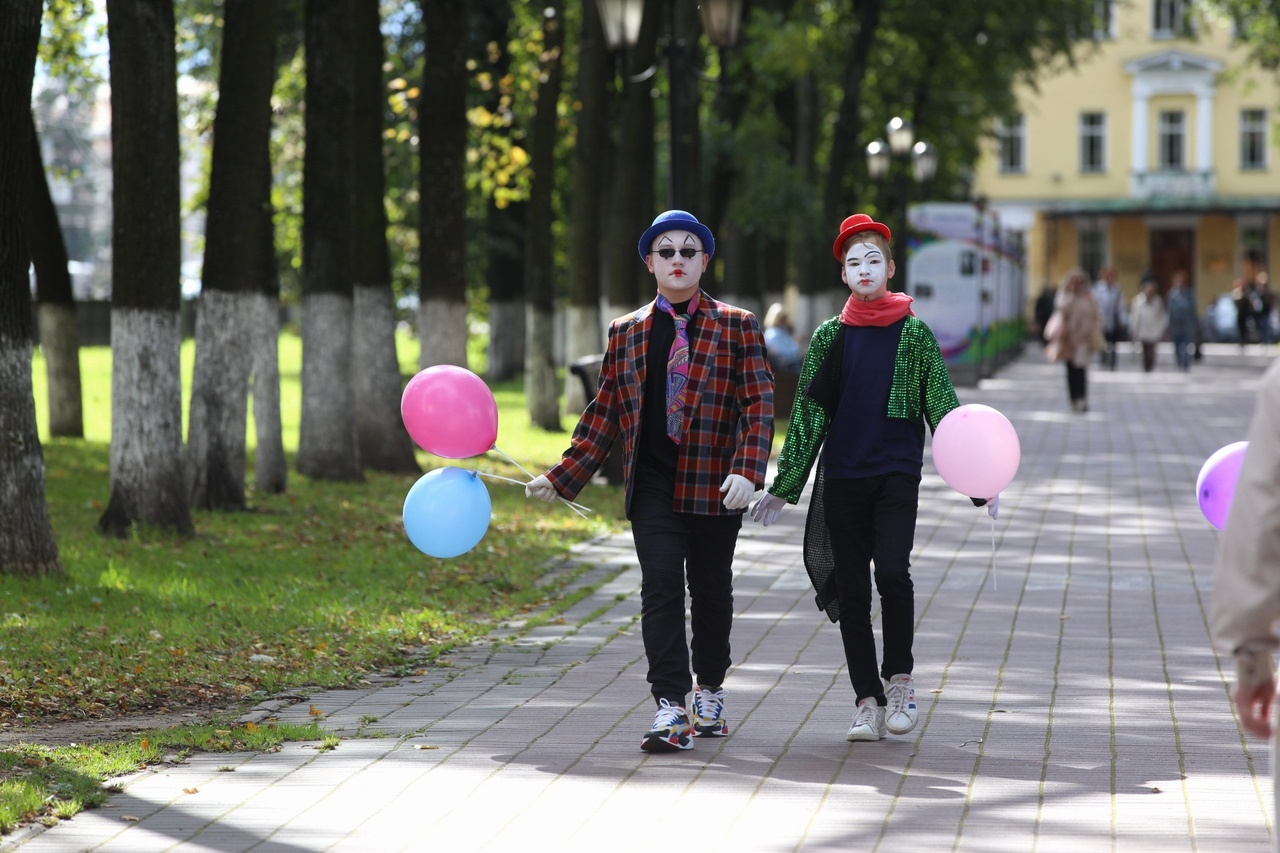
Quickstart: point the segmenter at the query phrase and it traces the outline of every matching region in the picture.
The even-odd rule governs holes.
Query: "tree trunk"
[[[41,0],[13,0],[0,6],[0,437],[0,529],[0,573],[25,577],[63,574],[46,504],[43,455],[37,428],[31,373],[33,327],[28,273],[29,255],[29,228],[33,175],[30,154],[32,131],[30,110],[32,83],[41,22]]]
[[[237,511],[245,508],[246,429],[249,383],[253,367],[253,349],[246,344],[258,295],[277,293],[271,199],[271,168],[269,148],[276,26],[276,4],[250,0],[226,0],[218,106],[215,118],[202,290],[197,312],[196,355],[188,420],[187,487],[193,507]]]
[[[583,3],[582,35],[579,41],[577,137],[573,153],[573,175],[569,233],[569,301],[566,318],[566,362],[572,363],[581,357],[601,353],[603,345],[600,311],[600,243],[602,232],[600,221],[603,168],[609,153],[605,111],[608,76],[612,70],[605,47],[603,32],[595,3]],[[565,413],[577,418],[587,403],[581,381],[567,369],[565,375]]]
[[[484,237],[488,249],[486,275],[489,292],[489,309],[488,380],[499,381],[512,378],[523,372],[526,336],[524,274],[525,228],[527,203],[519,202],[500,207],[491,204],[488,211],[488,223]]]
[[[651,278],[642,288],[642,282],[646,272],[636,253],[637,241],[657,213],[654,209],[654,107],[646,85],[628,83],[623,79],[621,100],[622,114],[614,151],[613,184],[605,217],[606,229],[602,260],[604,303],[603,324],[636,308],[639,301],[649,298],[653,283]],[[635,48],[629,52],[626,74],[632,76],[640,74],[654,62],[662,5],[660,0],[646,0],[639,40]]]
[[[287,485],[287,461],[283,451],[280,393],[280,378],[278,357],[280,331],[278,294],[273,293],[247,293],[247,311],[250,321],[246,344],[251,353],[252,370],[250,390],[252,395],[257,446],[255,454],[255,489],[268,494],[284,493]]]
[[[107,0],[112,100],[113,204],[112,400],[111,491],[109,502],[97,525],[103,533],[124,537],[136,523],[189,535],[193,533],[183,471],[179,310],[180,304],[180,206],[175,34],[173,0]]]
[[[353,312],[353,376],[359,457],[363,465],[378,471],[397,473],[420,473],[412,442],[399,414],[403,387],[396,350],[395,298],[392,291],[385,202],[385,171],[382,144],[385,97],[382,70],[385,49],[380,29],[379,0],[356,0],[351,35],[354,51],[354,102],[355,234]]]
[[[296,466],[299,472],[319,480],[363,481],[358,451],[354,392],[352,377],[353,339],[354,208],[353,135],[354,68],[350,32],[352,4],[347,0],[306,0],[306,68],[307,84],[304,177],[302,337],[302,413]]]
[[[497,199],[496,195],[488,201],[483,239],[486,259],[485,277],[489,300],[488,380],[493,382],[511,379],[523,372],[526,340],[524,270],[526,202]],[[510,3],[505,0],[478,3],[479,28],[477,42],[485,48],[474,59],[483,65],[495,84],[485,93],[484,104],[492,115],[511,116],[515,89],[510,73],[511,55],[507,47],[512,17]],[[514,120],[508,119],[501,127],[493,130],[510,136],[514,131]]]
[[[57,212],[50,192],[34,122],[31,121],[32,155],[31,219],[29,235],[32,263],[36,271],[39,338],[46,362],[49,432],[52,437],[84,438],[78,328],[67,252]]]
[[[419,365],[424,368],[438,364],[467,365],[466,280],[466,211],[465,162],[467,139],[466,97],[469,87],[467,64],[470,0],[433,0],[422,5],[426,32],[420,127],[420,302],[418,332],[421,344]]]
[[[555,290],[553,270],[551,221],[555,174],[554,155],[558,106],[563,76],[563,56],[565,29],[562,0],[548,0],[544,20],[540,82],[537,92],[537,105],[532,127],[530,159],[533,176],[530,193],[526,231],[526,291],[529,302],[526,350],[526,390],[530,419],[535,426],[554,431],[560,431],[556,366],[553,356]]]

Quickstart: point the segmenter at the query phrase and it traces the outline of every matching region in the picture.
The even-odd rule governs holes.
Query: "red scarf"
[[[862,301],[851,294],[839,317],[841,323],[848,326],[873,326],[882,327],[890,325],[908,315],[915,316],[911,309],[912,297],[899,292],[888,292],[882,297],[870,302]]]

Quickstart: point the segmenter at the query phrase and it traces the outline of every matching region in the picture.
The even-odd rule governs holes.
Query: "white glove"
[[[771,494],[766,491],[755,502],[751,507],[750,512],[752,519],[766,527],[777,521],[781,511],[786,503],[784,499]]]
[[[525,486],[525,493],[527,498],[537,498],[546,502],[553,502],[560,496],[546,475],[540,475]]]
[[[729,474],[723,482],[720,488],[720,492],[724,493],[723,503],[726,508],[732,510],[742,509],[747,507],[755,491],[755,486],[743,476],[735,474]]]
[[[998,517],[999,493],[996,496],[988,500],[986,507],[989,516],[994,519]]]

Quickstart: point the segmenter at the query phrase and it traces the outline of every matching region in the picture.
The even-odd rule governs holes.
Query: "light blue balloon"
[[[475,472],[455,467],[443,467],[428,472],[413,485],[405,498],[402,517],[406,532],[413,545],[430,556],[441,558],[456,557],[474,548],[487,532],[491,517],[491,499],[486,487]]]

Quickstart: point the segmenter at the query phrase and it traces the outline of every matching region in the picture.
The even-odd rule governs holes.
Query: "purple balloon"
[[[1199,506],[1206,519],[1218,530],[1222,530],[1225,525],[1241,470],[1248,441],[1238,441],[1223,447],[1213,453],[1203,465],[1198,475],[1196,487]]]

